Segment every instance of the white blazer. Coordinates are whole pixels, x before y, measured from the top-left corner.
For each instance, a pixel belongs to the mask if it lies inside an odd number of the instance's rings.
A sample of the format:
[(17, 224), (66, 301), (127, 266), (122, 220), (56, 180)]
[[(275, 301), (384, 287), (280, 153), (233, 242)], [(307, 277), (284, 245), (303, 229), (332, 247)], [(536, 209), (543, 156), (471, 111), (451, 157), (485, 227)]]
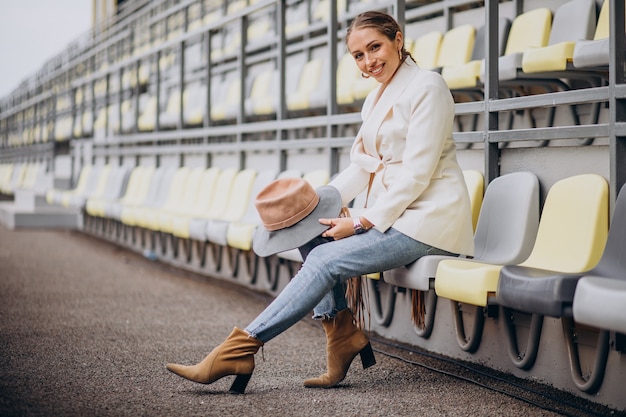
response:
[(419, 241), (453, 253), (473, 255), (474, 249), (470, 202), (462, 171), (456, 159), (456, 148), (452, 136), (454, 113), (454, 103), (449, 89), (440, 75), (431, 71), (421, 69), (408, 57), (375, 103), (381, 86), (375, 89), (367, 96), (362, 109), (363, 122), (351, 150), (351, 164), (334, 178), (329, 184), (339, 189), (344, 206), (367, 188), (371, 173), (375, 173), (367, 207), (358, 213), (375, 225), (376, 230), (384, 232), (391, 227)]

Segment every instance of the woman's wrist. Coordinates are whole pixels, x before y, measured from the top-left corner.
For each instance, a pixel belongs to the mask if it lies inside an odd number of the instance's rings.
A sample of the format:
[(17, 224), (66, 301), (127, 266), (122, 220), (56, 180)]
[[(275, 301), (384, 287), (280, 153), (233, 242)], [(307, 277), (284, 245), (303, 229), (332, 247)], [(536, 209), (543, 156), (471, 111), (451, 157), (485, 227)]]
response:
[(361, 225), (367, 230), (371, 229), (374, 225), (367, 219), (361, 216), (358, 218)]

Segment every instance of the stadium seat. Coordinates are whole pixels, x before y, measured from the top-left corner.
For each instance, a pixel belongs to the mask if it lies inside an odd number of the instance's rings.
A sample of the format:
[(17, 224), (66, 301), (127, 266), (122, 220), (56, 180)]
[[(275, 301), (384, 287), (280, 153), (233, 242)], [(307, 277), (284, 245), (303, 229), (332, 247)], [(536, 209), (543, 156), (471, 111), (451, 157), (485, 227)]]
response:
[(240, 219), (233, 221), (228, 224), (226, 236), (226, 242), (228, 246), (246, 251), (251, 250), (252, 238), (255, 229), (261, 222), (259, 215), (254, 204), (254, 200), (257, 194), (268, 184), (278, 176), (275, 170), (265, 170), (259, 172), (253, 185), (251, 195), (246, 212), (242, 215)]
[(126, 203), (122, 206), (120, 220), (122, 224), (132, 227), (138, 226), (142, 219), (143, 212), (146, 208), (157, 207), (161, 204), (164, 199), (162, 196), (166, 196), (169, 189), (169, 184), (175, 168), (169, 167), (158, 167), (152, 174), (145, 177), (137, 193), (136, 198)]
[(443, 33), (439, 31), (431, 31), (418, 37), (413, 43), (411, 54), (420, 68), (427, 69), (433, 69), (437, 67), (439, 53), (443, 37)]
[[(120, 106), (121, 112), (121, 123), (113, 124), (113, 132), (117, 134), (124, 133), (131, 133), (137, 126), (137, 117), (135, 113), (136, 101), (134, 98), (132, 99), (129, 98), (122, 101)], [(145, 103), (145, 100), (140, 100), (143, 102), (139, 104)], [(146, 99), (143, 96), (142, 99)]]
[(196, 82), (188, 85), (185, 89), (183, 100), (183, 121), (186, 126), (195, 126), (202, 125), (206, 116), (207, 90), (206, 85)]
[(0, 193), (5, 194), (9, 194), (11, 180), (13, 173), (14, 167), (14, 163), (4, 163), (0, 165)]
[(316, 90), (320, 88), (320, 81), (322, 77), (322, 59), (312, 59), (304, 64), (300, 72), (298, 84), (296, 90), (287, 92), (286, 102), (288, 111), (299, 111), (311, 109), (311, 96)]
[(87, 184), (85, 192), (81, 194), (74, 194), (68, 199), (62, 202), (65, 207), (74, 208), (81, 210), (83, 209), (88, 199), (92, 197), (97, 198), (102, 197), (106, 189), (106, 186), (113, 168), (110, 164), (108, 164), (99, 168), (97, 177), (92, 176)]
[(596, 5), (595, 0), (571, 0), (558, 8), (554, 14), (549, 39), (547, 46), (527, 49), (522, 56), (522, 72), (527, 73), (533, 73), (565, 70), (572, 61), (576, 40), (588, 40), (592, 38), (596, 23)]
[(624, 262), (626, 255), (626, 186), (622, 186), (615, 205), (605, 248), (601, 258), (596, 266), (579, 280), (575, 290), (573, 301), (573, 317), (576, 322), (586, 325), (626, 334), (626, 317), (623, 313), (626, 302), (626, 266)]
[[(474, 173), (464, 176), (470, 188), (470, 199), (472, 203), (472, 210), (479, 208), (479, 217), (474, 237), (475, 251), (473, 259), (465, 259), (460, 262), (505, 264), (523, 261), (529, 255), (536, 235), (539, 219), (539, 183), (537, 177), (529, 172), (518, 172), (503, 175), (495, 179), (487, 186), (484, 196), (480, 195), (480, 199), (471, 196), (478, 194), (478, 189), (482, 189), (482, 181), (478, 182)], [(440, 277), (437, 273), (440, 262), (456, 257), (432, 255), (423, 257), (407, 268), (399, 268), (382, 275), (385, 281), (396, 286), (422, 291), (432, 291)], [(431, 301), (430, 314), (427, 314), (425, 327), (432, 329), (434, 310), (435, 293), (429, 296)], [(474, 189), (472, 194), (472, 184)]]
[(206, 242), (206, 225), (210, 219), (218, 218), (224, 214), (229, 198), (230, 194), (233, 190), (233, 186), (234, 180), (239, 170), (235, 168), (228, 168), (220, 171), (219, 175), (216, 181), (214, 192), (208, 207), (203, 212), (189, 220), (187, 235), (190, 239), (202, 242)]
[(139, 116), (137, 120), (137, 127), (140, 132), (144, 132), (151, 131), (155, 130), (156, 124), (157, 100), (155, 95), (149, 97), (143, 108), (143, 110)]
[(231, 76), (225, 80), (219, 90), (215, 95), (216, 99), (212, 101), (212, 105), (210, 111), (211, 119), (214, 121), (224, 121), (231, 120), (236, 118), (241, 96), (241, 90), (240, 81), (238, 76)]
[(449, 30), (444, 34), (441, 43), (437, 57), (436, 67), (432, 69), (441, 72), (442, 68), (448, 66), (455, 66), (465, 64), (470, 61), (475, 41), (476, 34), (476, 30), (474, 26), (470, 24), (464, 24)]
[[(330, 0), (320, 0), (315, 7), (313, 11), (313, 20), (316, 21), (328, 22), (330, 18), (330, 7), (331, 5)], [(337, 0), (332, 3), (336, 3), (337, 11), (337, 16), (342, 16), (346, 11), (346, 0)]]
[(592, 40), (585, 40), (581, 39), (576, 41), (573, 54), (573, 65), (577, 68), (600, 67), (608, 67), (609, 61), (609, 39), (610, 17), (609, 4), (610, 0), (604, 0), (600, 12), (595, 30), (594, 35)]
[(188, 169), (188, 173), (181, 186), (179, 184), (179, 189), (174, 195), (170, 194), (171, 199), (170, 204), (166, 204), (158, 213), (158, 230), (165, 233), (173, 233), (173, 221), (176, 216), (187, 211), (193, 204), (201, 190), (199, 189), (205, 169), (200, 167)]
[(557, 317), (561, 317), (571, 306), (577, 281), (584, 272), (588, 271), (598, 263), (606, 242), (608, 226), (608, 185), (605, 179), (596, 174), (584, 174), (562, 180), (553, 185), (549, 192), (543, 209), (537, 238), (532, 252), (526, 261), (518, 265), (508, 265), (501, 269), (496, 292), (496, 301), (502, 306), (525, 312)]
[(257, 74), (254, 78), (250, 91), (250, 93), (245, 102), (245, 113), (249, 116), (259, 116), (275, 114), (277, 107), (277, 94), (275, 94), (279, 74), (272, 67)]
[(104, 217), (106, 213), (105, 214), (106, 203), (119, 199), (124, 191), (129, 180), (130, 170), (127, 166), (119, 166), (117, 167), (113, 167), (108, 179), (105, 189), (101, 195), (88, 198), (85, 205), (85, 209), (88, 215), (95, 217)]
[[(76, 185), (73, 189), (69, 190), (51, 189), (46, 194), (46, 200), (49, 205), (61, 205), (65, 195), (69, 195), (64, 199), (70, 199), (72, 194), (81, 195), (84, 191), (87, 185), (90, 180), (91, 175), (94, 170), (94, 166), (88, 164), (84, 165), (80, 172)], [(18, 168), (15, 165), (14, 170)]]
[(104, 205), (104, 217), (112, 220), (121, 221), (122, 209), (125, 206), (135, 206), (140, 204), (143, 200), (148, 189), (148, 185), (155, 170), (154, 166), (145, 166), (139, 165), (133, 169), (129, 176), (128, 182), (123, 196), (113, 201), (107, 201)]
[(198, 193), (191, 205), (184, 210), (175, 215), (172, 219), (172, 234), (177, 237), (185, 238), (189, 238), (189, 224), (191, 219), (203, 216), (210, 208), (216, 186), (221, 170), (216, 167), (212, 167), (205, 170), (202, 175), (198, 188)]
[(160, 231), (160, 214), (164, 212), (175, 210), (181, 199), (185, 190), (185, 186), (190, 170), (188, 167), (178, 167), (171, 176), (171, 180), (168, 181), (169, 176), (163, 178), (159, 191), (155, 200), (149, 205), (144, 206), (140, 211), (136, 222), (138, 226), (153, 231)]
[[(159, 128), (164, 129), (173, 129), (177, 127), (179, 122), (180, 117), (181, 99), (181, 92), (180, 88), (176, 87), (170, 90), (168, 95), (167, 104), (164, 111), (160, 112), (159, 119)], [(155, 101), (155, 112), (156, 110), (156, 99)]]
[[(522, 66), (522, 61), (523, 53), (531, 48), (540, 48), (546, 46), (548, 43), (551, 27), (552, 17), (552, 12), (547, 8), (537, 8), (517, 16), (512, 22), (508, 37), (504, 55), (500, 57), (498, 63), (500, 80), (512, 80), (516, 78), (518, 71)], [(481, 70), (481, 81), (484, 81), (484, 61)]]
[(463, 173), (464, 179), (469, 193), (472, 216), (472, 223), (473, 229), (475, 232), (482, 205), (485, 188), (484, 183), (484, 178), (481, 172), (476, 170), (464, 170)]
[[(469, 62), (458, 65), (450, 65), (442, 67), (442, 76), (451, 90), (460, 89), (470, 89), (478, 86), (480, 79), (481, 67), (485, 58), (485, 46), (486, 26), (481, 26), (477, 31), (471, 58)], [(511, 24), (510, 20), (506, 18), (500, 18), (498, 26), (498, 56), (503, 54)]]
[[(252, 190), (257, 176), (257, 171), (252, 169), (245, 169), (238, 172), (233, 181), (232, 190), (229, 196), (224, 210), (220, 216), (209, 219), (206, 226), (206, 240), (215, 244), (223, 246), (227, 246), (227, 231), (229, 223), (240, 220), (247, 210), (251, 197)], [(272, 171), (273, 177), (276, 172)], [(265, 181), (266, 174), (263, 179)]]
[(308, 6), (305, 2), (301, 2), (291, 6), (287, 8), (286, 16), (286, 20), (285, 33), (287, 37), (302, 33), (309, 25), (308, 21), (307, 12)]
[(97, 141), (103, 140), (107, 135), (106, 129), (107, 119), (107, 107), (101, 107), (98, 111), (96, 118), (93, 124), (93, 132), (94, 140)]

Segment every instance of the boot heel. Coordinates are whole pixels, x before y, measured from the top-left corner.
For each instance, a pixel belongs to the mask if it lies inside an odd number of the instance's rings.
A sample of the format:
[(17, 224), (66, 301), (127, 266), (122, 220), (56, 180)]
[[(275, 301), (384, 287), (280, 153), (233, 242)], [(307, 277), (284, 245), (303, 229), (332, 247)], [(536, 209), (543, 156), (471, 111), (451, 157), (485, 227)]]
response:
[(234, 394), (243, 394), (252, 375), (253, 374), (244, 374), (242, 375), (237, 375), (232, 385), (229, 390), (229, 393)]
[(368, 343), (359, 353), (361, 358), (362, 366), (363, 364), (363, 369), (366, 369), (376, 364), (376, 360), (370, 343)]

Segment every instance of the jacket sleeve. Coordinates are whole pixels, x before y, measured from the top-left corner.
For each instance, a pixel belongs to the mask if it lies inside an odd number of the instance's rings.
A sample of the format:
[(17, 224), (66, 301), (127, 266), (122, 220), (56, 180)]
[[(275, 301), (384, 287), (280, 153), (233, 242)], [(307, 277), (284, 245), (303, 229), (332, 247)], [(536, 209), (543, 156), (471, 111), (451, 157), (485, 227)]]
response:
[(370, 174), (354, 163), (351, 163), (348, 167), (339, 173), (339, 174), (328, 184), (337, 188), (342, 198), (342, 205), (345, 206), (364, 190), (369, 183)]
[(446, 141), (451, 135), (454, 112), (454, 103), (448, 88), (438, 75), (433, 74), (426, 80), (417, 80), (421, 85), (409, 93), (413, 95), (410, 99), (411, 104), (406, 138), (395, 138), (391, 140), (402, 140), (406, 141), (401, 161), (394, 162), (400, 164), (400, 168), (394, 177), (392, 183), (385, 185), (384, 191), (378, 193), (375, 204), (363, 212), (363, 216), (373, 223), (378, 230), (384, 232), (395, 222), (412, 203), (416, 201), (428, 186), (439, 164)]

